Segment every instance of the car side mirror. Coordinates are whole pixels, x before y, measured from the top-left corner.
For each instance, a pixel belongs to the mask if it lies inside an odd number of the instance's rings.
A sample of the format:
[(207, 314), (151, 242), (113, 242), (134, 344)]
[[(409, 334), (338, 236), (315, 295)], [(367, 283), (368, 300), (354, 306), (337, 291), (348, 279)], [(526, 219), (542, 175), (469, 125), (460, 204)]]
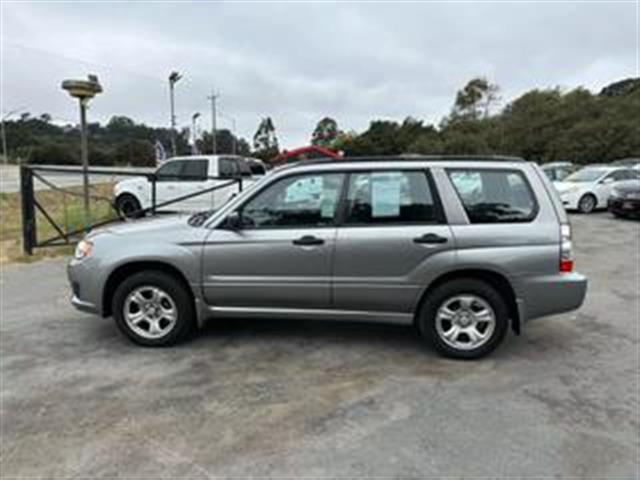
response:
[(230, 230), (236, 231), (242, 229), (242, 218), (240, 212), (234, 211), (227, 216), (225, 223), (225, 227)]

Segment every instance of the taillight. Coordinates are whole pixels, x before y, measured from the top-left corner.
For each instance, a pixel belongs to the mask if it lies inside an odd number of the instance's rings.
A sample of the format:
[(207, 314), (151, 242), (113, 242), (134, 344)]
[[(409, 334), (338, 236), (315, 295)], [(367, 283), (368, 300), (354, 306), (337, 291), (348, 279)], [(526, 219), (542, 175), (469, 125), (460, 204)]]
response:
[(562, 224), (560, 234), (561, 232), (560, 256), (559, 271), (562, 273), (568, 273), (573, 271), (573, 255), (572, 248), (571, 229), (569, 224)]

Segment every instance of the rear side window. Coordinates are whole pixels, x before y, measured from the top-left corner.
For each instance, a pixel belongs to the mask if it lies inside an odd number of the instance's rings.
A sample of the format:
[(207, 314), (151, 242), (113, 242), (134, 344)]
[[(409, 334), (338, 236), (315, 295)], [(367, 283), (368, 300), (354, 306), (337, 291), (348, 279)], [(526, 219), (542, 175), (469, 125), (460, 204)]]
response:
[(461, 200), (471, 223), (486, 223), (527, 222), (533, 220), (537, 212), (537, 204), (530, 186), (522, 172), (515, 170), (477, 169), (452, 169), (447, 170), (449, 177)]
[(347, 200), (345, 224), (396, 224), (419, 223), (437, 223), (438, 218), (433, 198), (425, 172), (419, 171), (380, 171), (376, 172), (351, 173)]
[(205, 159), (198, 160), (185, 160), (181, 175), (185, 181), (201, 181), (206, 180), (207, 176), (208, 165), (208, 161)]
[(229, 158), (220, 158), (219, 161), (219, 177), (224, 178), (228, 178), (236, 176), (238, 173), (236, 169), (236, 164), (234, 160)]

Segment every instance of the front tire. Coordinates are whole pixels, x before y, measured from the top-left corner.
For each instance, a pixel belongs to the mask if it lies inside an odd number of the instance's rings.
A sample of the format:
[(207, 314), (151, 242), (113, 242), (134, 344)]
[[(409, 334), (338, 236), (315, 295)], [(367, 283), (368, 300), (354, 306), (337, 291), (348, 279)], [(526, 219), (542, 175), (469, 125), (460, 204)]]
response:
[(597, 198), (592, 194), (588, 193), (583, 195), (580, 199), (578, 203), (578, 212), (585, 214), (592, 213), (597, 206)]
[(493, 351), (503, 340), (508, 329), (508, 308), (502, 295), (492, 286), (484, 281), (473, 279), (458, 279), (442, 284), (429, 293), (419, 312), (417, 320), (419, 330), (423, 337), (442, 355), (457, 359), (474, 359), (482, 357)]
[(172, 345), (186, 338), (192, 331), (195, 324), (195, 314), (193, 302), (190, 293), (180, 280), (163, 272), (155, 271), (142, 271), (127, 278), (118, 286), (113, 296), (112, 309), (117, 326), (128, 338), (139, 345), (148, 346), (167, 346)]

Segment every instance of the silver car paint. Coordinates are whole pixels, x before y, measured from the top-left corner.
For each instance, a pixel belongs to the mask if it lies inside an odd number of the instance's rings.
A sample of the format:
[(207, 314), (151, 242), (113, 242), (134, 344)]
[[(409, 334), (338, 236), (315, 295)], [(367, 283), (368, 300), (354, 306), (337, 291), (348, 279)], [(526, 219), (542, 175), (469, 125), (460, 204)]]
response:
[[(440, 276), (457, 270), (478, 269), (499, 273), (509, 281), (516, 294), (521, 321), (578, 308), (586, 293), (586, 278), (576, 273), (558, 273), (560, 224), (567, 219), (553, 188), (537, 166), (524, 162), (484, 161), (398, 161), (392, 162), (357, 162), (310, 164), (276, 170), (233, 199), (212, 216), (205, 227), (188, 227), (185, 217), (145, 221), (115, 226), (93, 233), (94, 253), (85, 260), (71, 260), (68, 277), (80, 285), (80, 297), (73, 300), (77, 307), (102, 314), (108, 308), (102, 303), (103, 291), (110, 274), (123, 265), (139, 261), (165, 263), (180, 271), (187, 280), (194, 294), (200, 325), (208, 316), (281, 317), (372, 320), (410, 323), (424, 291)], [(252, 196), (280, 178), (303, 172), (354, 171), (388, 169), (430, 168), (448, 221), (448, 225), (434, 225), (242, 230), (236, 231), (220, 228), (224, 219)], [(536, 197), (539, 209), (536, 218), (530, 223), (470, 225), (463, 207), (446, 174), (446, 169), (463, 167), (519, 170), (525, 175)], [(449, 239), (443, 245), (417, 245), (411, 239), (426, 233), (436, 233)], [(291, 240), (310, 233), (325, 240), (324, 245), (311, 247), (292, 246)]]

